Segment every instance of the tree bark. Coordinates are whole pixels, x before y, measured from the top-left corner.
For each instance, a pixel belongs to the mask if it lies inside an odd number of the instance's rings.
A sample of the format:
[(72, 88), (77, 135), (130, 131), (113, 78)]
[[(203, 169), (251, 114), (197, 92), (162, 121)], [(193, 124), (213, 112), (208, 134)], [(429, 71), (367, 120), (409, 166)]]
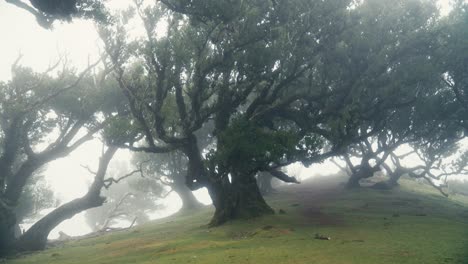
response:
[(261, 194), (254, 176), (252, 175), (233, 175), (231, 184), (225, 183), (217, 186), (210, 192), (215, 208), (215, 213), (210, 223), (210, 226), (217, 226), (231, 220), (252, 218), (268, 214), (274, 214), (274, 210), (266, 203)]
[(346, 185), (346, 188), (351, 189), (353, 189), (361, 187), (359, 182), (361, 179), (360, 175), (357, 173), (351, 175)]
[(362, 179), (364, 179), (369, 178), (373, 176), (375, 172), (379, 171), (381, 169), (377, 166), (373, 167), (367, 164), (364, 164), (358, 167), (350, 177), (346, 186), (349, 189), (357, 188), (361, 187), (360, 183), (358, 182)]
[(105, 202), (105, 198), (98, 196), (95, 197), (86, 195), (86, 196), (74, 200), (61, 206), (50, 213), (36, 223), (22, 235), (16, 244), (16, 250), (21, 251), (30, 251), (43, 250), (45, 247), (47, 242), (47, 238), (50, 232), (61, 223), (66, 220), (85, 210), (100, 206)]
[(11, 250), (13, 244), (15, 240), (15, 231), (16, 217), (12, 207), (8, 206), (5, 202), (0, 199), (0, 257), (9, 254)]
[(40, 161), (30, 158), (24, 162), (19, 169), (9, 181), (5, 193), (4, 197), (12, 203), (16, 204), (19, 200), (23, 191), (23, 189), (26, 184), (28, 179), (32, 176), (34, 172), (47, 162)]
[(62, 222), (85, 210), (100, 206), (105, 202), (105, 198), (100, 196), (101, 190), (104, 185), (104, 180), (109, 162), (110, 162), (117, 149), (116, 147), (109, 147), (100, 159), (99, 167), (93, 182), (88, 191), (87, 194), (80, 198), (71, 201), (57, 208), (37, 222), (28, 230), (23, 234), (15, 244), (15, 249), (19, 251), (30, 251), (43, 250), (46, 246), (48, 234)]
[(274, 213), (273, 209), (266, 203), (261, 194), (254, 175), (231, 172), (233, 182), (229, 182), (228, 177), (222, 177), (214, 172), (209, 173), (206, 168), (196, 142), (196, 138), (192, 135), (183, 150), (188, 159), (188, 168), (185, 183), (190, 190), (195, 190), (203, 187), (207, 188), (215, 209), (215, 213), (209, 225), (212, 226), (218, 226), (230, 220), (249, 218)]

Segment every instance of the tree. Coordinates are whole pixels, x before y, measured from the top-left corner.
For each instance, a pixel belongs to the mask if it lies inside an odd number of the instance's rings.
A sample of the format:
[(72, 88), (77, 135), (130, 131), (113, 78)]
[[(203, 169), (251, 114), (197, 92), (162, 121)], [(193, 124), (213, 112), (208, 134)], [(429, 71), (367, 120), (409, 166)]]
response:
[[(401, 145), (417, 140), (419, 129), (431, 128), (441, 130), (434, 121), (434, 116), (424, 116), (424, 105), (432, 100), (433, 94), (440, 86), (437, 74), (436, 60), (432, 55), (437, 43), (433, 38), (437, 24), (438, 13), (435, 4), (428, 1), (407, 1), (387, 2), (369, 0), (357, 5), (352, 17), (354, 24), (343, 35), (343, 40), (330, 48), (327, 53), (328, 73), (346, 92), (343, 101), (348, 100), (352, 103), (345, 103), (336, 122), (339, 124), (346, 123), (344, 131), (339, 130), (339, 137), (361, 138), (354, 144), (344, 144), (346, 149), (343, 153), (351, 174), (347, 187), (358, 187), (361, 179), (372, 177), (374, 173), (382, 170), (382, 166), (393, 151)], [(359, 157), (358, 165), (352, 162), (350, 157)], [(330, 104), (339, 109), (340, 104)], [(437, 111), (434, 106), (431, 112)]]
[(53, 160), (66, 156), (85, 142), (93, 138), (93, 135), (103, 128), (106, 123), (100, 122), (101, 115), (110, 108), (116, 107), (115, 101), (111, 104), (102, 103), (104, 98), (109, 102), (111, 98), (119, 98), (107, 89), (95, 89), (97, 79), (89, 78), (87, 74), (96, 65), (91, 65), (78, 76), (65, 67), (63, 71), (59, 72), (57, 78), (49, 77), (48, 73), (57, 67), (53, 67), (43, 74), (37, 74), (26, 68), (19, 67), (16, 63), (13, 67), (13, 78), (10, 82), (1, 84), (0, 105), (1, 136), (0, 175), (0, 234), (0, 253), (5, 254), (14, 241), (14, 227), (17, 222), (14, 215), (14, 211), (17, 206), (27, 182), (37, 170)]
[[(255, 174), (259, 171), (273, 171), (298, 160), (319, 160), (328, 154), (319, 153), (322, 145), (319, 135), (310, 134), (276, 113), (283, 108), (305, 105), (307, 99), (319, 100), (327, 96), (325, 91), (315, 86), (310, 87), (305, 79), (317, 62), (320, 51), (333, 40), (334, 35), (325, 32), (337, 32), (341, 25), (330, 22), (347, 13), (345, 1), (312, 2), (304, 1), (274, 3), (267, 1), (256, 1), (242, 4), (223, 2), (222, 14), (211, 16), (209, 21), (199, 17), (187, 18), (157, 5), (144, 9), (140, 5), (137, 10), (147, 30), (147, 41), (137, 44), (137, 50), (133, 51), (125, 43), (122, 27), (118, 31), (106, 29), (102, 33), (109, 57), (115, 67), (118, 81), (129, 101), (133, 115), (140, 128), (140, 135), (146, 139), (146, 146), (126, 145), (134, 151), (164, 152), (179, 148), (188, 159), (188, 168), (185, 182), (191, 190), (207, 187), (217, 210), (211, 224), (220, 224), (227, 220), (274, 212), (263, 200), (256, 183)], [(215, 146), (203, 156), (194, 133), (212, 119), (214, 123), (213, 135), (216, 139)], [(168, 20), (167, 35), (156, 38), (155, 25), (163, 18)], [(125, 62), (134, 55), (145, 58), (140, 67), (124, 67)], [(169, 114), (165, 112), (169, 104), (175, 105), (178, 112)], [(276, 173), (281, 179), (294, 180), (281, 173)]]
[(459, 110), (453, 109), (453, 117), (460, 121), (460, 125), (466, 129), (467, 125), (468, 111), (468, 75), (467, 71), (468, 67), (468, 49), (466, 45), (468, 29), (467, 30), (468, 13), (468, 4), (464, 1), (455, 1), (453, 10), (444, 20), (440, 25), (437, 32), (438, 45), (438, 49), (433, 55), (438, 59), (440, 68), (439, 69), (440, 78), (445, 82), (447, 88), (451, 90), (453, 98), (449, 98), (445, 103), (449, 104), (451, 99), (455, 99), (458, 105)]
[(114, 147), (110, 147), (105, 151), (100, 159), (98, 171), (95, 174), (95, 178), (88, 191), (83, 197), (73, 200), (58, 207), (37, 222), (30, 228), (16, 241), (15, 250), (24, 251), (28, 251), (41, 250), (45, 248), (48, 236), (51, 231), (62, 222), (85, 210), (100, 206), (104, 203), (105, 198), (100, 195), (103, 187), (107, 186), (105, 177), (107, 168), (108, 165), (118, 148)]
[(204, 206), (197, 199), (189, 188), (185, 184), (185, 180), (187, 164), (187, 158), (179, 151), (174, 151), (170, 153), (158, 154), (137, 153), (134, 157), (134, 162), (142, 162), (145, 176), (148, 180), (152, 180), (163, 188), (168, 187), (172, 191), (176, 192), (182, 201), (182, 206), (181, 210), (193, 210)]
[[(150, 175), (145, 172), (145, 162), (136, 164), (138, 168), (130, 173), (117, 178), (117, 176), (128, 169), (121, 166), (111, 166), (108, 173), (110, 178), (120, 179), (119, 183), (114, 185), (110, 188), (105, 189), (103, 193), (106, 198), (106, 203), (101, 207), (86, 211), (86, 220), (89, 226), (96, 232), (103, 232), (116, 229), (113, 225), (123, 221), (132, 223), (132, 225), (146, 223), (149, 219), (148, 214), (153, 213), (162, 207), (156, 202), (168, 195), (171, 191), (166, 190), (163, 186), (154, 180)], [(129, 177), (136, 173), (139, 177)]]
[[(344, 155), (344, 159), (348, 169), (349, 167), (350, 178), (346, 186), (348, 188), (355, 188), (360, 187), (360, 180), (373, 177), (376, 172), (380, 172), (387, 159), (393, 152), (393, 151), (402, 144), (400, 140), (395, 142), (395, 138), (392, 138), (392, 134), (388, 133), (388, 134), (383, 133), (377, 138), (375, 146), (368, 138), (354, 146), (350, 146), (351, 151), (345, 154)], [(361, 160), (357, 165), (352, 162), (351, 157), (355, 158), (357, 157)]]
[[(147, 31), (147, 41), (127, 45), (124, 28), (101, 30), (110, 60), (114, 65), (119, 85), (128, 98), (135, 123), (139, 126), (139, 137), (146, 140), (145, 145), (125, 145), (134, 151), (163, 152), (179, 149), (188, 158), (187, 185), (192, 190), (207, 186), (216, 210), (211, 224), (220, 224), (231, 219), (249, 217), (273, 212), (260, 193), (254, 176), (259, 172), (269, 172), (275, 177), (288, 182), (297, 181), (280, 171), (281, 167), (299, 161), (307, 165), (344, 152), (348, 147), (382, 131), (397, 110), (408, 111), (420, 92), (432, 84), (429, 75), (431, 36), (429, 32), (437, 16), (437, 9), (429, 2), (416, 0), (401, 1), (397, 4), (378, 1), (368, 1), (352, 6), (350, 1), (257, 1), (237, 3), (226, 1), (162, 1), (172, 12), (158, 5), (145, 8), (137, 1), (137, 11)], [(212, 121), (214, 125), (212, 133), (215, 139), (214, 145), (206, 151), (200, 148), (194, 133)], [(163, 20), (167, 21), (167, 33), (163, 35), (156, 33), (156, 25)]]
[[(169, 187), (171, 192), (172, 191), (176, 192), (182, 201), (182, 206), (181, 210), (193, 210), (201, 207), (203, 204), (199, 202), (190, 189), (186, 185), (186, 179), (188, 159), (179, 149), (168, 153), (151, 154), (153, 153), (135, 153), (133, 157), (133, 163), (137, 164), (141, 164), (144, 174), (148, 180), (152, 180), (163, 188)], [(213, 127), (213, 125), (209, 122), (196, 132), (194, 133), (197, 138), (197, 144), (201, 151), (207, 151), (213, 144), (213, 138), (211, 134)], [(176, 113), (177, 111), (175, 104), (172, 104), (167, 107), (166, 113)]]

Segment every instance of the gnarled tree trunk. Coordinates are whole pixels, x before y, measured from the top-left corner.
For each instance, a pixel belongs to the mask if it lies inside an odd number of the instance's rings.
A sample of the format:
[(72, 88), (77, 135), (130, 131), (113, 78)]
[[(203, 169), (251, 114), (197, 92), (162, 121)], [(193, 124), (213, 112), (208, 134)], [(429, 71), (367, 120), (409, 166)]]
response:
[(188, 158), (188, 167), (186, 179), (186, 186), (191, 190), (195, 190), (201, 187), (206, 187), (212, 200), (215, 209), (215, 213), (209, 225), (212, 226), (218, 226), (230, 220), (255, 217), (266, 214), (274, 214), (273, 209), (266, 203), (261, 194), (254, 175), (231, 172), (233, 182), (229, 182), (228, 176), (220, 178), (219, 175), (212, 175), (208, 173), (196, 143), (196, 139), (192, 136), (183, 150)]
[(210, 192), (215, 208), (215, 213), (210, 223), (211, 226), (215, 226), (220, 225), (230, 220), (245, 219), (268, 214), (273, 214), (274, 210), (266, 203), (261, 194), (254, 176), (252, 175), (236, 175), (234, 174), (232, 178), (232, 183), (228, 183), (220, 184), (214, 188)]
[(374, 173), (380, 170), (381, 169), (377, 166), (371, 166), (366, 163), (354, 170), (350, 177), (347, 184), (346, 183), (346, 187), (350, 189), (357, 188), (361, 187), (360, 183), (360, 180), (368, 178), (373, 177)]
[(80, 198), (71, 201), (57, 208), (37, 222), (19, 238), (15, 245), (15, 249), (19, 251), (32, 251), (41, 250), (45, 248), (47, 242), (47, 238), (50, 232), (62, 222), (85, 210), (100, 206), (104, 203), (105, 198), (100, 196), (101, 190), (104, 186), (104, 180), (109, 162), (110, 162), (117, 149), (116, 147), (109, 147), (100, 159), (99, 167), (93, 182), (88, 191), (87, 194)]
[(76, 199), (57, 208), (36, 223), (22, 235), (16, 244), (16, 249), (19, 251), (28, 251), (43, 250), (47, 243), (47, 238), (50, 232), (61, 223), (66, 220), (85, 210), (100, 206), (105, 202), (105, 198), (98, 196), (87, 195), (83, 197)]

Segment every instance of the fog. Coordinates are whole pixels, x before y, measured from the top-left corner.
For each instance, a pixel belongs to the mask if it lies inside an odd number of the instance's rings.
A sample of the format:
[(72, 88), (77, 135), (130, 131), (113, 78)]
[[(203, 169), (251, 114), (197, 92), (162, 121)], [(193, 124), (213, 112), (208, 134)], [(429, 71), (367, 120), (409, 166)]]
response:
[[(65, 59), (79, 71), (87, 67), (89, 63), (97, 60), (102, 50), (102, 45), (92, 21), (73, 20), (73, 23), (55, 23), (53, 30), (47, 30), (37, 25), (34, 17), (26, 12), (8, 4), (4, 1), (0, 1), (0, 30), (2, 37), (0, 44), (0, 57), (2, 61), (0, 65), (0, 80), (6, 81), (11, 78), (10, 68), (19, 55), (23, 55), (19, 64), (30, 67), (39, 72), (43, 71), (60, 59)], [(95, 139), (83, 145), (69, 156), (55, 161), (49, 164), (43, 174), (61, 205), (85, 194), (94, 176), (87, 171), (83, 166), (87, 166), (94, 169), (97, 167), (102, 145), (99, 140)], [(306, 168), (298, 164), (294, 164), (288, 167), (288, 172), (301, 180), (318, 175), (327, 175), (339, 173), (339, 168), (329, 161)], [(49, 238), (58, 238), (58, 232), (62, 231), (72, 236), (82, 235), (92, 231), (85, 223), (84, 212), (69, 220), (64, 222), (51, 233)], [(176, 193), (172, 193), (161, 202), (165, 208), (150, 216), (151, 219), (161, 218), (174, 213), (181, 207), (181, 202)], [(124, 163), (125, 167), (132, 168), (130, 151), (119, 150), (109, 167)], [(206, 190), (201, 190), (196, 192), (197, 199), (205, 204), (210, 204), (211, 202)], [(119, 0), (112, 0), (109, 5), (116, 10), (125, 7), (125, 1)], [(447, 14), (450, 9), (447, 1), (439, 1), (443, 14)], [(417, 164), (417, 159), (410, 157), (406, 162)], [(22, 229), (27, 229), (31, 223), (22, 224)], [(45, 214), (51, 210), (46, 210), (40, 214)], [(143, 30), (136, 27), (136, 31)]]

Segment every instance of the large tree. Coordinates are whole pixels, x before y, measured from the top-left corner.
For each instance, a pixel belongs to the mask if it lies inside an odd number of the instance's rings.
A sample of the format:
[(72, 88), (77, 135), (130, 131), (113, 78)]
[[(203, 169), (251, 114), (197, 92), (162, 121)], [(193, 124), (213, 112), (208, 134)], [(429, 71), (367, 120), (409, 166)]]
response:
[[(332, 79), (341, 81), (337, 84), (347, 93), (343, 100), (342, 108), (339, 112), (338, 122), (348, 119), (345, 131), (340, 132), (339, 136), (354, 135), (362, 138), (353, 144), (347, 144), (346, 149), (343, 153), (351, 174), (347, 187), (357, 187), (361, 179), (372, 177), (375, 172), (380, 171), (392, 152), (401, 145), (418, 140), (424, 130), (442, 131), (445, 127), (439, 127), (439, 121), (435, 115), (430, 115), (427, 111), (436, 91), (440, 88), (441, 82), (437, 73), (437, 60), (432, 55), (437, 45), (436, 34), (439, 17), (438, 10), (434, 2), (414, 0), (390, 2), (367, 0), (356, 6), (352, 16), (353, 26), (349, 27), (343, 35), (342, 41), (331, 47), (326, 56), (327, 60), (328, 74)], [(360, 158), (358, 162), (352, 162), (351, 156)], [(431, 112), (437, 109), (438, 104), (432, 108)], [(339, 104), (331, 105), (339, 109)], [(372, 133), (365, 133), (372, 128)]]
[(92, 65), (78, 76), (67, 68), (58, 72), (58, 77), (51, 77), (47, 74), (37, 74), (26, 68), (20, 67), (15, 64), (13, 68), (13, 79), (6, 83), (1, 83), (0, 108), (1, 143), (0, 166), (0, 234), (0, 250), (3, 254), (14, 241), (14, 227), (17, 222), (14, 214), (15, 208), (18, 204), (28, 181), (36, 171), (53, 160), (64, 157), (92, 138), (94, 134), (104, 127), (103, 114), (109, 109), (113, 109), (118, 105), (110, 98), (118, 98), (118, 94), (111, 92), (110, 86), (105, 89), (97, 89), (98, 78), (93, 79), (88, 76), (88, 71), (96, 65)]
[(61, 223), (66, 220), (85, 210), (103, 205), (105, 201), (105, 197), (101, 196), (101, 190), (105, 187), (109, 186), (105, 183), (112, 182), (105, 178), (108, 165), (118, 148), (116, 147), (110, 147), (105, 151), (100, 159), (98, 170), (96, 171), (94, 180), (86, 194), (82, 197), (75, 199), (60, 206), (42, 218), (26, 231), (15, 243), (14, 251), (31, 251), (44, 249), (46, 245), (48, 236), (51, 231)]
[[(119, 84), (129, 100), (132, 113), (146, 142), (144, 146), (128, 145), (129, 149), (152, 152), (164, 152), (179, 148), (189, 160), (185, 183), (192, 191), (206, 186), (217, 210), (211, 224), (219, 224), (229, 219), (274, 212), (263, 200), (256, 183), (255, 174), (259, 171), (273, 171), (275, 176), (287, 181), (296, 181), (277, 169), (292, 162), (318, 160), (330, 154), (321, 153), (323, 141), (321, 136), (303, 129), (288, 118), (277, 114), (281, 109), (303, 107), (311, 101), (318, 101), (328, 95), (325, 87), (306, 80), (315, 73), (314, 67), (319, 63), (322, 50), (328, 45), (335, 42), (336, 33), (343, 29), (343, 20), (347, 15), (348, 1), (305, 1), (281, 2), (259, 1), (232, 3), (227, 1), (217, 2), (218, 9), (212, 13), (191, 16), (191, 6), (185, 6), (182, 0), (173, 13), (160, 4), (144, 9), (140, 4), (137, 10), (144, 23), (147, 33), (146, 41), (137, 43), (134, 53), (126, 43), (121, 28), (117, 31), (103, 30), (103, 36), (109, 56), (114, 65)], [(214, 124), (213, 134), (216, 144), (205, 151), (198, 146), (195, 132), (213, 120)], [(156, 25), (162, 20), (167, 20), (167, 35), (156, 33)], [(129, 58), (144, 58), (137, 67), (127, 67)], [(177, 112), (168, 114), (168, 105), (176, 105)], [(185, 11), (190, 17), (178, 14)]]
[[(207, 187), (216, 210), (211, 223), (215, 225), (230, 219), (254, 216), (273, 212), (260, 193), (254, 176), (259, 172), (268, 172), (273, 176), (288, 182), (297, 182), (281, 171), (281, 167), (299, 161), (306, 165), (347, 151), (348, 146), (387, 130), (395, 115), (404, 116), (405, 111), (410, 114), (419, 95), (434, 86), (431, 51), (433, 47), (431, 30), (438, 17), (434, 3), (420, 0), (398, 1), (398, 4), (371, 0), (360, 3), (348, 1), (252, 1), (248, 2), (212, 1), (166, 1), (165, 6), (151, 5), (145, 8), (141, 1), (137, 1), (137, 12), (146, 29), (146, 40), (127, 44), (124, 26), (101, 31), (110, 60), (113, 64), (119, 85), (129, 100), (133, 119), (125, 121), (138, 131), (136, 139), (145, 139), (145, 143), (139, 146), (135, 140), (124, 146), (136, 151), (167, 152), (176, 149), (182, 151), (189, 161), (185, 184), (192, 190)], [(213, 123), (214, 144), (207, 148), (201, 148), (195, 133), (206, 126), (209, 121)], [(158, 25), (167, 25), (165, 32), (158, 31)], [(391, 131), (389, 138), (396, 136)]]

